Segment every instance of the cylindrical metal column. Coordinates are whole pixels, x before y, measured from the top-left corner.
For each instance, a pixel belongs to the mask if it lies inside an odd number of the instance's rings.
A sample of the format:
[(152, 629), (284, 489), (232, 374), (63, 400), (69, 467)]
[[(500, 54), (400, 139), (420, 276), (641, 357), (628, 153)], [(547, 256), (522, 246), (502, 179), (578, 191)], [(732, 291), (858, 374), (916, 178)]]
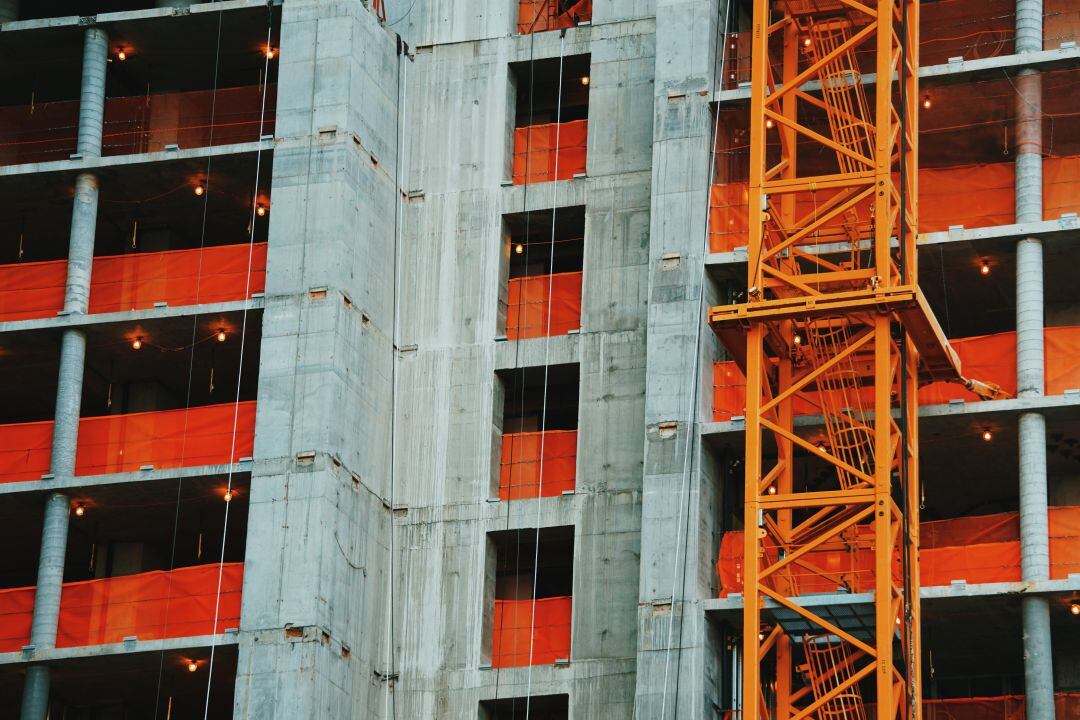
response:
[(19, 16), (19, 0), (0, 0), (0, 23), (12, 22), (18, 20)]
[(100, 157), (102, 148), (103, 121), (104, 117), (108, 39), (104, 30), (98, 27), (89, 27), (85, 34), (78, 137), (77, 152), (85, 157)]
[[(1020, 532), (1023, 580), (1029, 582), (1049, 579), (1049, 536), (1045, 417), (1039, 413), (1022, 413), (1018, 423)], [(1044, 395), (1044, 322), (1043, 251), (1041, 239), (1024, 237), (1017, 243), (1017, 376), (1019, 397), (1038, 397)], [(1029, 223), (1043, 221), (1042, 182), (1042, 85), (1039, 71), (1025, 67), (1018, 74), (1016, 80), (1016, 223)], [(1054, 720), (1054, 691), (1051, 635), (1048, 598), (1034, 594), (1023, 597), (1021, 603), (1026, 695), (1026, 717), (1030, 720)], [(1016, 50), (1017, 54), (1041, 51), (1043, 45), (1042, 0), (1018, 0), (1016, 7)]]

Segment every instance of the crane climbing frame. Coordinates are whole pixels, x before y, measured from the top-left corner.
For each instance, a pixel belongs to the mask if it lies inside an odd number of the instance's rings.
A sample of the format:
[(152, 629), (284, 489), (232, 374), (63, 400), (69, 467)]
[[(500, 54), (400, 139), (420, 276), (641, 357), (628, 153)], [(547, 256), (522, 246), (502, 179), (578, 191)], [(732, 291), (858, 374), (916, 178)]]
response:
[[(708, 321), (746, 376), (742, 720), (862, 720), (872, 713), (879, 720), (920, 717), (920, 614), (918, 596), (918, 384), (932, 380), (962, 381), (959, 363), (917, 285), (918, 1), (911, 0), (754, 0), (751, 75), (748, 274), (743, 303), (710, 308)], [(812, 550), (872, 550), (872, 567), (819, 567)], [(798, 587), (807, 575), (834, 585), (849, 602), (832, 605), (806, 602)], [(794, 402), (809, 402), (821, 411), (818, 427), (794, 426)]]

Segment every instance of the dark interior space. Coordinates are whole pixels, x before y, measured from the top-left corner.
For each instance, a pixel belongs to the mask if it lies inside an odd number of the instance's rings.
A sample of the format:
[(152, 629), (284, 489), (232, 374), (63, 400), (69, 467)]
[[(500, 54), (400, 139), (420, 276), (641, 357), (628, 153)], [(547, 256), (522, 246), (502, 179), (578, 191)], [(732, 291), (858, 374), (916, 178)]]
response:
[(516, 85), (516, 104), (515, 127), (579, 120), (588, 118), (588, 105), (591, 55), (564, 56), (561, 60), (561, 74), (559, 57), (511, 64), (511, 69)]
[(566, 720), (569, 716), (569, 695), (539, 695), (526, 698), (522, 697), (484, 701), (480, 704), (480, 720), (523, 720), (527, 717), (531, 720)]
[(510, 249), (509, 278), (513, 279), (518, 277), (580, 271), (583, 266), (585, 215), (585, 207), (574, 207), (563, 209), (520, 213), (504, 216), (509, 235)]
[(491, 533), (490, 537), (495, 547), (496, 565), (495, 598), (507, 600), (571, 596), (573, 591), (574, 530), (572, 526), (550, 528), (510, 530)]
[(504, 433), (525, 432), (540, 430), (572, 430), (578, 427), (579, 366), (575, 363), (501, 371), (497, 373), (503, 384), (505, 402), (502, 427)]

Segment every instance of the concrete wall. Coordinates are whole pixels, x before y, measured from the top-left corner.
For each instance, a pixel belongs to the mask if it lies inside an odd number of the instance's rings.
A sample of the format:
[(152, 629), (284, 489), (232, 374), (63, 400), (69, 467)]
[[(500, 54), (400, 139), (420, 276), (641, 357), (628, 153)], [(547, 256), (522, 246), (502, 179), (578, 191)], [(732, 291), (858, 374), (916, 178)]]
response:
[(283, 8), (278, 113), (254, 466), (252, 481), (235, 712), (237, 718), (329, 718), (381, 716), (386, 688), (379, 678), (386, 670), (384, 629), (389, 567), (390, 427), (394, 323), (393, 282), (398, 59), (395, 40), (360, 3), (291, 0)]

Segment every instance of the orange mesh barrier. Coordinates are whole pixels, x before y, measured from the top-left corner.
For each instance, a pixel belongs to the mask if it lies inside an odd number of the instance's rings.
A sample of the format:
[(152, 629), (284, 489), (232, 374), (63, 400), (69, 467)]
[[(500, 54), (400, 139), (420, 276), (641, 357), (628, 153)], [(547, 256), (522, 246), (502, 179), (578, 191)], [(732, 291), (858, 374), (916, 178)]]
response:
[(1056, 220), (1066, 213), (1080, 213), (1080, 157), (1076, 156), (1048, 157), (1043, 160), (1043, 207), (1045, 220)]
[(1044, 0), (1044, 49), (1055, 49), (1067, 42), (1080, 42), (1080, 9), (1074, 0)]
[[(501, 500), (558, 496), (564, 491), (574, 490), (576, 482), (576, 460), (577, 430), (549, 430), (542, 432), (504, 433), (502, 443), (500, 471), (499, 496)], [(543, 448), (543, 468), (541, 477), (541, 444)]]
[[(923, 699), (923, 719), (928, 720), (1026, 720), (1025, 695), (1010, 695), (1008, 696), (934, 699)], [(1080, 693), (1055, 693), (1055, 720), (1080, 720)], [(872, 703), (866, 703), (868, 717), (874, 717), (876, 705)]]
[[(266, 243), (257, 243), (249, 248), (248, 244), (114, 256), (102, 256), (95, 259), (92, 267), (89, 312), (98, 313), (152, 308), (156, 302), (165, 302), (173, 306), (220, 302), (243, 299), (245, 285), (249, 285), (250, 294), (265, 290)], [(53, 316), (63, 308), (67, 260), (0, 265), (0, 322)], [(250, 251), (251, 283), (246, 280)]]
[(559, 0), (519, 0), (518, 34), (524, 34), (573, 27), (582, 22), (591, 21), (592, 5), (592, 0), (580, 0), (559, 13), (559, 4), (565, 6), (570, 4)]
[[(229, 463), (235, 407), (236, 437), (232, 461), (251, 456), (253, 448), (256, 401), (243, 401), (234, 406), (230, 403), (174, 410), (91, 417), (80, 419), (76, 461), (76, 475), (87, 475), (134, 471), (145, 465), (161, 468)], [(52, 433), (52, 421), (0, 425), (0, 482), (36, 480), (49, 471)]]
[[(1014, 331), (998, 334), (949, 340), (960, 359), (963, 373), (967, 377), (999, 384), (1010, 397), (1016, 393), (1016, 341)], [(1074, 326), (1047, 327), (1044, 331), (1045, 365), (1045, 392), (1049, 395), (1063, 394), (1066, 390), (1080, 389), (1080, 365), (1075, 359), (1080, 356), (1080, 327)], [(713, 420), (718, 423), (745, 414), (745, 379), (735, 363), (730, 361), (717, 361), (713, 369)], [(920, 387), (919, 400), (922, 405), (944, 404), (953, 400), (978, 401), (978, 397), (959, 384), (940, 382)], [(798, 414), (813, 414), (817, 411), (813, 404), (796, 397), (794, 410)]]
[[(922, 523), (920, 527), (920, 584), (924, 587), (942, 586), (961, 580), (971, 584), (1020, 581), (1021, 573), (1018, 513), (1003, 513), (992, 515), (960, 518)], [(1080, 506), (1051, 507), (1049, 511), (1050, 574), (1052, 579), (1062, 579), (1080, 571)], [(805, 557), (817, 567), (841, 575), (858, 591), (860, 578), (867, 577), (872, 569), (873, 555), (870, 549), (871, 537), (863, 527), (846, 537), (842, 548), (839, 540), (826, 549), (812, 551)], [(724, 533), (717, 568), (722, 597), (742, 591), (742, 531)], [(795, 567), (792, 572), (800, 593), (835, 591), (839, 583), (813, 574), (805, 568)]]
[[(106, 98), (102, 154), (106, 156), (159, 151), (171, 143), (187, 148), (255, 141), (262, 135), (273, 133), (276, 96), (276, 85), (239, 87), (143, 96)], [(69, 101), (0, 108), (0, 165), (65, 159), (76, 150), (79, 101)], [(261, 123), (264, 86), (267, 91), (265, 121)]]
[[(134, 636), (141, 640), (216, 634), (239, 626), (244, 563), (226, 563), (221, 566), (220, 602), (217, 601), (219, 566), (214, 564), (64, 584), (62, 593), (56, 647), (71, 647), (121, 642), (126, 637)], [(16, 652), (29, 643), (35, 592), (34, 586), (0, 590), (0, 652)], [(217, 605), (217, 623), (213, 622)]]
[(587, 119), (515, 128), (514, 148), (513, 183), (517, 185), (569, 179), (586, 171)]
[[(156, 302), (166, 302), (170, 305), (190, 305), (243, 299), (245, 287), (252, 293), (264, 291), (267, 243), (258, 243), (251, 246), (246, 244), (162, 252), (99, 257), (93, 263), (89, 310), (95, 313), (152, 308)], [(249, 254), (251, 274), (248, 280)]]
[(492, 666), (496, 668), (548, 664), (570, 657), (571, 633), (572, 597), (553, 597), (534, 600), (495, 600)]
[[(515, 340), (563, 334), (581, 327), (582, 272), (573, 272), (515, 278), (509, 281), (506, 335), (508, 339)], [(550, 300), (550, 318), (549, 313), (549, 296)]]

